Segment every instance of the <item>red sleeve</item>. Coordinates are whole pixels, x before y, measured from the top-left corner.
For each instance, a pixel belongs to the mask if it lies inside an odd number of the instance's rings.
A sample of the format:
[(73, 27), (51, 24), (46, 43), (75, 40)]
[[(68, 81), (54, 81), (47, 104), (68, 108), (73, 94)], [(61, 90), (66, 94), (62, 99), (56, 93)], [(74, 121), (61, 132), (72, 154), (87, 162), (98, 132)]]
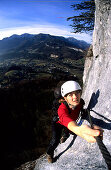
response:
[(59, 123), (67, 127), (69, 122), (73, 121), (75, 120), (71, 118), (73, 117), (71, 117), (68, 110), (66, 106), (62, 103), (59, 107), (58, 110), (59, 119), (60, 119)]

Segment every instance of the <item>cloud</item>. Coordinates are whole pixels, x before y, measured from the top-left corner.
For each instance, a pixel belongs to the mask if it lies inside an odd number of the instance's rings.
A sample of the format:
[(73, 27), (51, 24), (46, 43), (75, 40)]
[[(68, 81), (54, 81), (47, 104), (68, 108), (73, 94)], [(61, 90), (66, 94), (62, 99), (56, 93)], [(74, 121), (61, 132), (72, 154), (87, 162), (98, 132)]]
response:
[(0, 40), (1, 40), (6, 37), (8, 37), (14, 34), (16, 34), (20, 35), (24, 33), (35, 34), (43, 33), (48, 34), (59, 36), (68, 37), (73, 37), (77, 39), (87, 41), (85, 42), (91, 43), (92, 37), (88, 34), (83, 33), (79, 34), (79, 33), (74, 34), (76, 33), (71, 33), (71, 30), (67, 27), (54, 25), (50, 25), (46, 24), (44, 25), (40, 24), (42, 25), (37, 24), (37, 25), (28, 26), (20, 27), (6, 28), (8, 29), (4, 28), (6, 29), (0, 29)]

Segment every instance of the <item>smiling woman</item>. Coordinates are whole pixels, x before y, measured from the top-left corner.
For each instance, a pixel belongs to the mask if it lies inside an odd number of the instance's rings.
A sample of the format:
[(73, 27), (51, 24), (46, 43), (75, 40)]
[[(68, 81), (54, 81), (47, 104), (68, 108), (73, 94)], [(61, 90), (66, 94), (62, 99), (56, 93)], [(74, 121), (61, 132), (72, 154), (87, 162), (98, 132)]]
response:
[(68, 94), (66, 95), (68, 96), (64, 97), (67, 102), (68, 104), (69, 102), (70, 107), (73, 106), (73, 107), (78, 105), (80, 102), (81, 91), (79, 90), (77, 91), (75, 91)]
[[(49, 163), (53, 163), (54, 161), (54, 151), (57, 147), (60, 142), (66, 141), (70, 134), (72, 134), (76, 137), (77, 135), (81, 137), (87, 141), (88, 142), (92, 143), (96, 142), (95, 136), (99, 136), (101, 131), (97, 130), (97, 127), (94, 127), (94, 129), (92, 129), (88, 126), (86, 125), (82, 125), (83, 120), (83, 114), (85, 119), (87, 115), (87, 112), (84, 111), (83, 106), (85, 104), (82, 98), (81, 97), (81, 88), (77, 81), (69, 80), (62, 84), (61, 89), (61, 94), (63, 98), (61, 103), (57, 111), (58, 115), (58, 119), (55, 121), (53, 118), (52, 125), (52, 138), (48, 147), (47, 152), (47, 158)], [(65, 133), (62, 135), (63, 129)], [(99, 126), (98, 129), (100, 129)], [(78, 121), (79, 119), (79, 123)], [(60, 99), (59, 100), (60, 102)]]

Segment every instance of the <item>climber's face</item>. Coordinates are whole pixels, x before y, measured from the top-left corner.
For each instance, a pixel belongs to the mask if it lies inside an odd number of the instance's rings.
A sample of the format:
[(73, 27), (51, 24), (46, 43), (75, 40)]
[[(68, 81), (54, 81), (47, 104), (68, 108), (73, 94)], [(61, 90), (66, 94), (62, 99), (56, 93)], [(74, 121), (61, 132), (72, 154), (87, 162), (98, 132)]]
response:
[(64, 98), (67, 102), (68, 103), (71, 105), (76, 106), (80, 103), (81, 93), (81, 91), (79, 90), (72, 92), (66, 95)]

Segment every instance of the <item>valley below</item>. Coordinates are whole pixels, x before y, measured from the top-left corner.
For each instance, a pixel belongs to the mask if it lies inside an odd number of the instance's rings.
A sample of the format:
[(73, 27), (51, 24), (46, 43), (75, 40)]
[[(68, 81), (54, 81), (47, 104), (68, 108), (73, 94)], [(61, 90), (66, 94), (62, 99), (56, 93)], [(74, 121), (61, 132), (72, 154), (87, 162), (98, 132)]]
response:
[[(4, 39), (0, 41), (0, 47), (1, 51), (0, 58), (0, 107), (2, 111), (1, 120), (3, 123), (2, 130), (3, 128), (3, 134), (2, 136), (4, 152), (3, 156), (4, 160), (4, 167), (8, 170), (12, 170), (18, 167), (22, 164), (29, 161), (33, 161), (45, 153), (51, 136), (51, 127), (52, 113), (51, 109), (54, 96), (53, 91), (59, 81), (70, 79), (75, 79), (79, 81), (82, 86), (82, 78), (84, 69), (84, 65), (85, 55), (89, 46), (88, 44), (84, 45), (85, 42), (80, 42), (76, 39), (72, 44), (72, 39), (70, 41), (62, 37), (58, 37), (49, 35), (40, 34), (35, 36), (33, 35), (26, 34), (19, 36), (15, 35), (11, 37)], [(85, 47), (80, 49), (80, 46)], [(76, 41), (75, 45), (73, 44)]]

